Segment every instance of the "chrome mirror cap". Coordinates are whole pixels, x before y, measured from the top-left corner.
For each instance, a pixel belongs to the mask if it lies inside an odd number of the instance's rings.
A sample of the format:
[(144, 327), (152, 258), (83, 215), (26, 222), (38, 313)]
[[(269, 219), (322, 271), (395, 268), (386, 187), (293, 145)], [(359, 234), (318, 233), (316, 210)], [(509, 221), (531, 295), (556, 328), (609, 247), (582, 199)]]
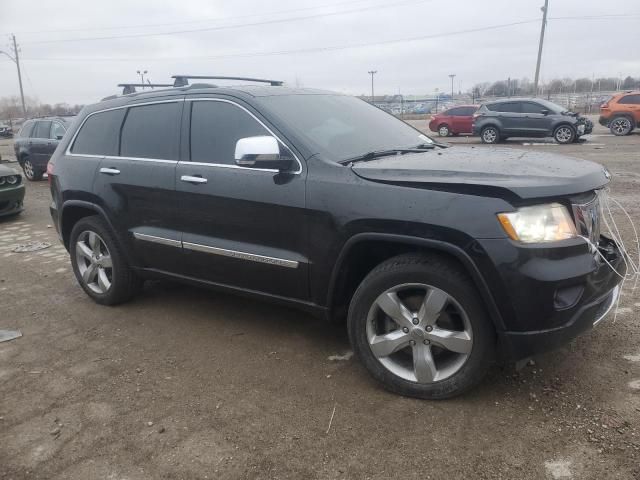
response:
[(242, 138), (237, 141), (235, 149), (235, 160), (238, 165), (245, 166), (253, 166), (264, 161), (271, 161), (278, 160), (280, 156), (280, 149), (277, 139), (271, 136), (255, 136)]

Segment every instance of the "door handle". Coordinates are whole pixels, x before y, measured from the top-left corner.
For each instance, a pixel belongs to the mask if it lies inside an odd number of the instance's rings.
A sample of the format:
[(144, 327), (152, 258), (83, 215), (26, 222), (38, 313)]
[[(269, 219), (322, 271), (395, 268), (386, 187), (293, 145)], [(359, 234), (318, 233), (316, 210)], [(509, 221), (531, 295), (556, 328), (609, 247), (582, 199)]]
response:
[(116, 175), (120, 174), (120, 170), (113, 168), (100, 168), (100, 173), (111, 175)]
[(199, 176), (194, 176), (184, 175), (180, 177), (180, 180), (188, 183), (197, 184), (206, 184), (208, 180), (206, 178)]

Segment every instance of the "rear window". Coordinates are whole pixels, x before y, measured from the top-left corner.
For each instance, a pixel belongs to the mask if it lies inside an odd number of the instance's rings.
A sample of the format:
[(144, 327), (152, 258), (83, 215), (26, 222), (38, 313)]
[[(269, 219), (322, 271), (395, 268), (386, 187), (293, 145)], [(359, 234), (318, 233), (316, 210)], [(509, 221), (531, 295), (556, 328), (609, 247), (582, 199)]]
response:
[(31, 136), (33, 138), (49, 139), (49, 137), (51, 126), (52, 121), (38, 121), (34, 130)]
[(107, 111), (94, 114), (88, 117), (82, 126), (77, 136), (71, 149), (71, 153), (83, 155), (106, 155), (113, 156), (118, 155), (119, 132), (126, 110), (127, 109), (117, 109), (115, 110)]
[(634, 94), (630, 95), (627, 95), (619, 99), (618, 104), (640, 104), (640, 94)]
[(120, 155), (127, 157), (147, 158), (173, 160), (178, 160), (179, 120), (182, 103), (172, 102), (133, 107), (129, 108), (122, 130), (120, 146)]
[(30, 136), (33, 129), (34, 123), (33, 121), (27, 121), (22, 127), (18, 133), (18, 137), (28, 137)]

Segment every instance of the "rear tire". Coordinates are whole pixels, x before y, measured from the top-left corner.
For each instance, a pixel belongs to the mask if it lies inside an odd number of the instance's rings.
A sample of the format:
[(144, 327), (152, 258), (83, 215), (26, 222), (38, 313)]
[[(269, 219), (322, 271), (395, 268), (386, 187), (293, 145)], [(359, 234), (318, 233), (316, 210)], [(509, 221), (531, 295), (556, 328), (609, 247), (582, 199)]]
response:
[(22, 162), (22, 167), (25, 177), (30, 181), (39, 181), (42, 179), (44, 171), (34, 166), (32, 162), (29, 157), (30, 156), (25, 156)]
[(132, 270), (128, 264), (124, 253), (111, 230), (104, 220), (98, 216), (89, 216), (81, 219), (75, 224), (71, 232), (69, 248), (72, 266), (77, 280), (87, 295), (99, 304), (108, 305), (114, 305), (128, 301), (142, 288), (143, 281)]
[(447, 137), (451, 134), (449, 126), (445, 124), (441, 124), (438, 128), (438, 135), (441, 137)]
[(500, 138), (500, 133), (497, 127), (493, 126), (488, 126), (483, 128), (480, 135), (481, 137), (482, 143), (489, 144), (495, 144), (499, 142)]
[(633, 129), (633, 125), (631, 121), (628, 117), (624, 116), (617, 116), (612, 119), (609, 125), (610, 130), (613, 135), (618, 136), (625, 136), (631, 133)]
[(348, 319), (349, 338), (354, 351), (371, 375), (387, 389), (398, 394), (426, 399), (442, 399), (459, 395), (479, 383), (484, 376), (495, 355), (495, 331), (471, 279), (459, 266), (445, 258), (407, 253), (385, 261), (369, 273), (355, 292), (350, 305)]

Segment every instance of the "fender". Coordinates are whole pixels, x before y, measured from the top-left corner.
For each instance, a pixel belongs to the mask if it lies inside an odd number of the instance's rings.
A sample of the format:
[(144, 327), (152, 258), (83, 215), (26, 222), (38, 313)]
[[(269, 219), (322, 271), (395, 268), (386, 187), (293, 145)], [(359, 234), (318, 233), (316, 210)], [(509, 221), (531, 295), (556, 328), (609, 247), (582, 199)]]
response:
[(351, 249), (358, 243), (371, 240), (392, 242), (418, 246), (440, 251), (451, 255), (458, 259), (470, 275), (479, 292), (484, 303), (497, 329), (502, 331), (506, 329), (502, 316), (496, 304), (492, 294), (483, 276), (473, 261), (465, 251), (459, 247), (450, 243), (437, 240), (395, 234), (379, 233), (359, 233), (348, 239), (343, 246), (339, 254), (331, 275), (329, 289), (327, 306), (333, 305), (335, 285), (341, 268)]

